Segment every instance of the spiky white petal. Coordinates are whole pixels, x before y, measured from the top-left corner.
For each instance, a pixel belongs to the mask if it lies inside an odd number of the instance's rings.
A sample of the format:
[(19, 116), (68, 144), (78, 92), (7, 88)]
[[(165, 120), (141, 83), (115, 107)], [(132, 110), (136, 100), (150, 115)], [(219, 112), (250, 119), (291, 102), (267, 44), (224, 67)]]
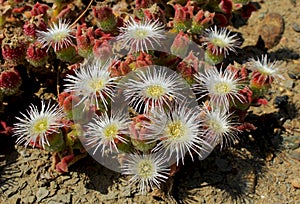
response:
[(116, 145), (116, 140), (120, 140), (118, 141), (125, 143), (128, 141), (124, 137), (124, 135), (128, 134), (129, 119), (126, 115), (119, 113), (113, 114), (109, 117), (106, 111), (104, 114), (100, 116), (96, 115), (93, 119), (93, 121), (89, 122), (86, 126), (85, 136), (86, 140), (86, 145), (90, 147), (94, 148), (93, 156), (99, 148), (103, 155), (108, 148), (112, 153), (114, 150), (118, 153), (118, 149)]
[(235, 48), (239, 46), (239, 42), (237, 36), (237, 34), (231, 35), (231, 32), (226, 28), (225, 27), (218, 29), (217, 26), (212, 27), (205, 30), (205, 33), (203, 39), (203, 43), (206, 47), (212, 51), (212, 54), (218, 55), (220, 54), (224, 54), (225, 56), (229, 54), (229, 51), (236, 52)]
[(24, 142), (26, 147), (32, 142), (34, 148), (37, 144), (40, 146), (44, 147), (45, 144), (50, 145), (47, 138), (48, 135), (59, 132), (59, 128), (64, 126), (61, 121), (64, 116), (62, 109), (57, 106), (59, 105), (50, 105), (50, 102), (46, 105), (43, 100), (41, 103), (41, 110), (39, 111), (37, 106), (31, 104), (26, 114), (21, 113), (22, 117), (15, 117), (20, 121), (14, 124), (13, 132), (13, 136), (17, 137), (16, 144), (20, 144)]
[(124, 85), (125, 89), (124, 92), (125, 98), (129, 103), (129, 105), (133, 106), (136, 111), (147, 113), (156, 108), (161, 108), (165, 105), (169, 107), (173, 101), (178, 102), (184, 99), (184, 96), (180, 93), (185, 87), (184, 81), (180, 78), (178, 74), (174, 72), (168, 72), (167, 68), (157, 66), (148, 67), (146, 70), (138, 70), (135, 74), (136, 76), (131, 77)]
[(85, 102), (85, 104), (95, 105), (99, 110), (99, 100), (101, 101), (107, 111), (108, 100), (107, 102), (107, 97), (112, 99), (113, 95), (113, 89), (115, 86), (114, 80), (115, 82), (116, 77), (111, 77), (110, 74), (109, 67), (111, 64), (111, 60), (107, 60), (104, 64), (97, 60), (95, 60), (90, 63), (82, 64), (79, 69), (75, 69), (75, 76), (68, 74), (65, 81), (70, 83), (65, 84), (66, 89), (64, 90), (67, 92), (73, 92), (77, 96), (82, 97), (78, 104)]
[(133, 175), (129, 181), (130, 185), (134, 185), (134, 184), (138, 183), (138, 187), (141, 193), (145, 194), (150, 186), (152, 190), (156, 185), (159, 189), (161, 183), (166, 181), (168, 179), (168, 175), (169, 171), (167, 159), (163, 156), (158, 154), (149, 154), (141, 155), (136, 153), (134, 154), (128, 154), (122, 166), (122, 174), (127, 175)]
[(196, 108), (189, 108), (185, 103), (182, 105), (178, 105), (172, 110), (166, 112), (158, 111), (153, 112), (149, 117), (151, 122), (147, 128), (149, 133), (146, 139), (154, 141), (159, 141), (157, 145), (153, 150), (154, 152), (161, 151), (171, 159), (175, 154), (176, 164), (178, 165), (181, 158), (182, 163), (184, 163), (184, 157), (187, 151), (193, 160), (193, 152), (201, 156), (200, 152), (210, 151), (211, 147), (201, 136), (202, 132), (200, 132), (200, 120), (198, 116), (199, 112)]
[(130, 52), (146, 51), (156, 48), (154, 47), (160, 45), (160, 40), (165, 38), (164, 34), (164, 26), (157, 20), (153, 21), (149, 20), (146, 20), (137, 22), (132, 18), (125, 23), (125, 26), (120, 28), (120, 34), (117, 36), (117, 40), (121, 42), (123, 47), (124, 48), (128, 47), (130, 48)]
[(231, 120), (232, 116), (232, 113), (227, 113), (224, 109), (216, 108), (208, 108), (208, 107), (204, 105), (202, 109), (202, 118), (201, 128), (204, 133), (203, 134), (203, 138), (204, 136), (206, 141), (207, 141), (214, 147), (219, 144), (220, 144), (222, 150), (223, 147), (231, 144), (238, 140), (238, 136), (237, 136), (240, 131), (236, 128), (235, 129), (236, 124)]
[(47, 28), (47, 31), (37, 31), (37, 39), (43, 46), (44, 47), (48, 47), (48, 49), (52, 46), (54, 49), (54, 51), (57, 51), (70, 45), (72, 45), (72, 38), (75, 38), (73, 32), (74, 34), (75, 29), (65, 20), (59, 19), (57, 24), (54, 22), (50, 28)]
[(197, 83), (194, 87), (197, 94), (199, 94), (199, 99), (208, 96), (210, 97), (210, 101), (213, 106), (221, 108), (228, 110), (230, 106), (230, 103), (234, 103), (235, 99), (240, 100), (238, 101), (243, 102), (243, 96), (239, 92), (242, 88), (242, 84), (239, 78), (236, 77), (236, 72), (231, 71), (226, 69), (225, 71), (218, 71), (217, 67), (212, 67), (207, 69), (202, 73), (198, 72), (195, 76), (195, 79)]
[(272, 62), (269, 60), (267, 55), (262, 55), (260, 60), (258, 57), (255, 61), (254, 57), (249, 60), (249, 69), (253, 71), (252, 73), (252, 77), (254, 78), (258, 78), (258, 81), (263, 83), (268, 80), (269, 82), (275, 81), (279, 79), (284, 79), (284, 78), (280, 73), (280, 67), (278, 66), (276, 61)]

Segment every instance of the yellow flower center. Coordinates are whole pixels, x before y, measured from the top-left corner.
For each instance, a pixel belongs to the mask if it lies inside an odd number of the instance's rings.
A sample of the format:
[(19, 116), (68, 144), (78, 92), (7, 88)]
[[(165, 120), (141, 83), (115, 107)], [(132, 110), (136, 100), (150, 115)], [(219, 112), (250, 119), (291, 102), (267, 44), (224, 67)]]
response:
[(118, 128), (116, 124), (109, 124), (104, 130), (104, 136), (107, 138), (112, 138), (112, 139), (116, 137), (118, 133)]
[(58, 32), (53, 34), (53, 39), (55, 42), (59, 42), (64, 40), (66, 37), (67, 36), (66, 33), (62, 32)]
[(143, 39), (147, 37), (148, 36), (148, 32), (144, 29), (139, 29), (141, 30), (136, 30), (136, 37), (140, 39)]
[(174, 139), (182, 137), (184, 134), (183, 124), (179, 121), (174, 121), (170, 122), (167, 126), (167, 130), (166, 131), (168, 136), (169, 136)]
[(104, 81), (101, 79), (97, 79), (99, 80), (94, 80), (89, 83), (89, 87), (90, 86), (92, 90), (98, 91), (103, 89), (105, 85)]
[(153, 174), (154, 169), (153, 166), (150, 161), (146, 160), (142, 160), (144, 161), (139, 162), (138, 166), (138, 170), (137, 170), (139, 175), (142, 177), (147, 178), (151, 177)]
[(148, 97), (157, 99), (158, 98), (164, 95), (165, 94), (165, 90), (162, 86), (156, 85), (151, 85), (147, 87), (146, 90), (145, 90)]
[(211, 129), (216, 133), (222, 133), (223, 131), (223, 127), (221, 123), (217, 120), (213, 119), (210, 119), (208, 123), (209, 128)]
[(226, 43), (224, 40), (216, 37), (212, 39), (211, 42), (214, 46), (220, 47), (224, 48), (222, 47), (226, 47), (227, 44)]
[(32, 129), (34, 133), (43, 133), (47, 131), (49, 127), (47, 126), (49, 126), (48, 121), (46, 118), (42, 118), (42, 119), (37, 120), (34, 124)]
[(225, 82), (216, 82), (218, 83), (214, 84), (213, 88), (213, 92), (220, 95), (226, 94), (230, 92), (231, 91), (231, 87), (230, 84), (229, 84)]

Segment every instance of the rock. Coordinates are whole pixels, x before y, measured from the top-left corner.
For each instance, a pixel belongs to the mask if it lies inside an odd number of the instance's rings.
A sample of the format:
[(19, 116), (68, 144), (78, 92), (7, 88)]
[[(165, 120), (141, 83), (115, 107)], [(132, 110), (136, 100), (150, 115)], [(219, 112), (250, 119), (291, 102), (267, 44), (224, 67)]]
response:
[(300, 32), (300, 25), (297, 23), (293, 23), (292, 26), (293, 30), (296, 32)]
[(300, 178), (296, 178), (292, 180), (291, 183), (293, 187), (299, 189), (300, 187)]
[(276, 96), (273, 103), (276, 109), (277, 108), (282, 108), (284, 107), (288, 104), (288, 100), (290, 98), (286, 95), (282, 95), (284, 96)]
[(41, 189), (40, 187), (36, 194), (37, 202), (41, 202), (40, 201), (48, 196), (49, 192), (47, 189), (48, 188), (42, 187)]
[(72, 178), (63, 183), (66, 185), (68, 185), (72, 186), (79, 182), (80, 179), (78, 178)]
[(284, 22), (283, 18), (280, 14), (276, 13), (268, 13), (264, 18), (258, 30), (259, 35), (260, 35), (264, 42), (265, 43), (265, 47), (269, 49), (275, 46), (279, 43), (281, 38), (284, 31)]

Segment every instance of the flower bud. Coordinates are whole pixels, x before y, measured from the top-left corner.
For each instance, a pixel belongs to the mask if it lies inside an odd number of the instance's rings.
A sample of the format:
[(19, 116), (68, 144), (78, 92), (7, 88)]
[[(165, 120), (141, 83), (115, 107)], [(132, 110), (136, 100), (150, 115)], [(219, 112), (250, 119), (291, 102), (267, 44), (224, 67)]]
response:
[(228, 14), (230, 14), (232, 11), (233, 5), (232, 0), (221, 0), (220, 5), (219, 3), (219, 8), (221, 9), (223, 13)]
[(198, 12), (193, 18), (191, 30), (191, 32), (197, 34), (201, 34), (202, 31), (206, 28), (213, 24), (213, 19), (215, 15), (215, 13), (211, 13), (207, 11), (199, 10)]
[(19, 92), (19, 89), (22, 83), (22, 80), (20, 75), (19, 75), (18, 71), (13, 68), (11, 68), (7, 70), (1, 72), (0, 77), (0, 89), (3, 94), (9, 96), (9, 95), (13, 95)]
[(46, 48), (42, 48), (42, 45), (38, 42), (34, 42), (36, 43), (31, 43), (28, 48), (26, 54), (26, 59), (29, 63), (35, 67), (39, 67), (45, 65), (48, 59), (48, 54), (46, 50)]
[(192, 84), (193, 80), (193, 76), (196, 72), (197, 74), (199, 61), (198, 58), (195, 56), (194, 56), (193, 52), (190, 52), (188, 56), (185, 58), (178, 64), (177, 69), (189, 84)]
[(172, 54), (177, 56), (183, 58), (185, 57), (189, 46), (190, 41), (187, 34), (183, 34), (185, 33), (182, 31), (180, 31), (175, 38), (173, 43), (170, 49), (170, 50)]
[(43, 19), (39, 18), (35, 18), (31, 21), (26, 21), (23, 27), (23, 31), (25, 35), (33, 39), (37, 37), (36, 35), (37, 31), (38, 30), (45, 31), (47, 30), (47, 26)]
[(106, 61), (113, 56), (112, 51), (112, 47), (107, 40), (95, 40), (95, 43), (93, 47), (93, 53), (96, 59), (100, 60), (104, 62)]
[(58, 59), (59, 59), (64, 62), (74, 62), (74, 59), (77, 59), (73, 57), (75, 57), (77, 53), (76, 48), (72, 45), (70, 45), (66, 47), (63, 47), (57, 50), (55, 53)]
[(211, 65), (216, 65), (222, 62), (224, 58), (224, 54), (213, 54), (209, 49), (205, 51), (205, 57), (204, 55), (205, 61), (206, 62)]
[(147, 128), (146, 130), (145, 123), (150, 121), (149, 120), (145, 115), (139, 115), (135, 117), (129, 128), (130, 129), (131, 139), (132, 144), (135, 148), (136, 149), (143, 152), (146, 152), (152, 149), (156, 144), (147, 142), (145, 138), (145, 134), (147, 133)]
[(87, 28), (86, 24), (83, 24), (78, 26), (76, 34), (76, 40), (77, 44), (78, 52), (79, 55), (86, 58), (87, 57), (92, 53), (92, 49), (94, 45), (95, 35), (94, 31), (92, 27)]
[(47, 139), (49, 143), (49, 145), (47, 144), (44, 145), (44, 149), (47, 151), (52, 152), (60, 152), (64, 150), (65, 148), (65, 144), (63, 136), (63, 134), (60, 130), (58, 133), (52, 133), (51, 135), (47, 135)]
[(32, 10), (30, 12), (32, 16), (46, 15), (44, 14), (46, 14), (48, 9), (49, 9), (49, 6), (45, 4), (40, 4), (38, 1), (32, 8)]
[(175, 30), (180, 31), (184, 31), (184, 32), (188, 30), (191, 26), (192, 19), (193, 15), (193, 11), (194, 7), (190, 5), (189, 4), (189, 3), (185, 6), (184, 7), (179, 4), (177, 4), (174, 6), (175, 12), (174, 20), (173, 21), (173, 25), (175, 29)]
[(111, 32), (117, 29), (117, 20), (114, 14), (113, 13), (111, 8), (105, 6), (103, 7), (94, 7), (93, 10), (93, 15), (96, 19), (96, 23), (99, 28), (105, 32)]
[(128, 63), (122, 61), (119, 61), (112, 63), (112, 66), (110, 66), (109, 70), (111, 73), (111, 77), (115, 77), (124, 76), (130, 72), (131, 70), (128, 64)]
[(2, 42), (2, 55), (5, 61), (9, 62), (9, 63), (17, 65), (18, 64), (22, 63), (25, 57), (26, 47), (25, 43), (19, 39), (18, 38), (17, 36), (13, 36), (11, 37), (5, 37), (3, 41)]

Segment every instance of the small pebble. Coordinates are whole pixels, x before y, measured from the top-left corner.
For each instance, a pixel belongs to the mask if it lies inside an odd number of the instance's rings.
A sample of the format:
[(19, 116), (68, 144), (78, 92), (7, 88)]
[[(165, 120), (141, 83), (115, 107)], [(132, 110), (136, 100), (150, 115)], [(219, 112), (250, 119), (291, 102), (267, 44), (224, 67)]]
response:
[(300, 32), (300, 25), (296, 23), (294, 23), (293, 22), (292, 27), (295, 32)]
[(74, 185), (79, 182), (80, 179), (78, 178), (73, 178), (71, 179), (70, 179), (64, 182), (64, 184), (68, 185), (72, 185), (70, 186)]
[(274, 104), (275, 108), (280, 108), (285, 107), (288, 103), (288, 99), (290, 98), (286, 95), (282, 95), (284, 96), (276, 96), (274, 100)]
[(293, 187), (299, 189), (300, 187), (300, 178), (296, 178), (292, 180), (291, 183)]

